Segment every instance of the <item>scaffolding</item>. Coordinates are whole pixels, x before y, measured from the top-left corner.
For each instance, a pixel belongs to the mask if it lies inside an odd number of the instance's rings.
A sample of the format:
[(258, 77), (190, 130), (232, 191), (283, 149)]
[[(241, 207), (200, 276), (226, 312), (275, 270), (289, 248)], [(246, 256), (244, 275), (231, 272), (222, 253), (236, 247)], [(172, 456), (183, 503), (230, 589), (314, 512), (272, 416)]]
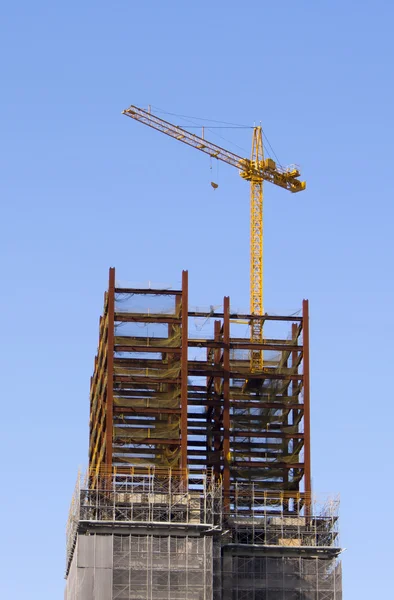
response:
[(228, 553), (224, 560), (223, 574), (224, 580), (223, 598), (231, 600), (342, 600), (341, 571), (341, 564), (334, 558), (299, 556), (290, 556), (236, 555)]
[(84, 557), (83, 577), (86, 577), (86, 555), (92, 555), (91, 571), (97, 573), (94, 557), (106, 554), (106, 564), (110, 565), (112, 598), (119, 600), (284, 600), (341, 600), (341, 568), (338, 558), (340, 552), (338, 525), (339, 498), (306, 499), (304, 494), (261, 492), (259, 486), (238, 483), (228, 511), (224, 511), (222, 485), (210, 470), (203, 476), (153, 469), (148, 473), (134, 472), (128, 475), (101, 473), (94, 481), (87, 475), (78, 479), (71, 505), (67, 530), (67, 573), (70, 589), (75, 589), (79, 570), (75, 564), (81, 551)]
[[(67, 531), (67, 576), (71, 578), (69, 588), (74, 589), (78, 571), (72, 561), (78, 561), (78, 547), (82, 546), (86, 566), (86, 554), (96, 555), (97, 537), (105, 538), (106, 564), (111, 564), (112, 576), (112, 598), (119, 600), (181, 599), (202, 600), (213, 600), (214, 571), (220, 575), (220, 554), (214, 543), (214, 535), (219, 534), (222, 520), (222, 492), (220, 484), (210, 472), (203, 476), (187, 475), (169, 471), (152, 469), (150, 473), (134, 472), (128, 475), (101, 473), (94, 482), (88, 475), (83, 479), (78, 479), (70, 509)], [(88, 542), (92, 547), (86, 548)]]
[(340, 551), (338, 525), (339, 498), (320, 499), (312, 497), (307, 499), (304, 494), (274, 493), (262, 492), (256, 485), (236, 484), (235, 499), (231, 505), (229, 515), (224, 515), (223, 532), (221, 539), (222, 571), (222, 597), (226, 600), (341, 600), (341, 566), (338, 560)]
[(307, 501), (304, 494), (300, 493), (296, 497), (287, 493), (277, 494), (262, 492), (252, 484), (248, 485), (237, 484), (234, 503), (230, 507), (230, 511), (225, 517), (225, 522), (228, 529), (226, 540), (229, 544), (256, 545), (271, 547), (312, 548), (339, 549), (339, 538), (338, 521), (339, 501), (338, 497), (327, 498), (322, 502), (313, 497)]

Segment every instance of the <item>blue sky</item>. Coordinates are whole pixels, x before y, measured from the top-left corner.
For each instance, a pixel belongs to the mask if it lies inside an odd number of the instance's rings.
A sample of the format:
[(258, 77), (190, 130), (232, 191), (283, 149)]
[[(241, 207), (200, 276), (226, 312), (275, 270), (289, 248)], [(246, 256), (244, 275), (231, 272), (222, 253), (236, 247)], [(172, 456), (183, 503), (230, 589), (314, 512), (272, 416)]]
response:
[[(351, 600), (386, 596), (391, 580), (393, 522), (389, 503), (394, 489), (389, 464), (393, 450), (391, 386), (392, 342), (394, 335), (392, 262), (393, 180), (393, 80), (392, 3), (385, 1), (253, 2), (243, 6), (238, 2), (127, 1), (4, 2), (1, 11), (1, 179), (2, 220), (1, 345), (2, 416), (0, 427), (3, 490), (0, 496), (2, 527), (0, 595), (5, 598), (53, 599), (63, 597), (64, 528), (78, 465), (86, 465), (88, 434), (88, 395), (108, 266), (116, 266), (119, 279), (135, 282), (156, 281), (177, 284), (183, 268), (190, 269), (190, 305), (219, 304), (227, 293), (237, 307), (248, 307), (249, 249), (248, 187), (231, 167), (213, 165), (212, 175), (208, 158), (120, 115), (130, 104), (155, 106), (173, 113), (250, 125), (260, 122), (282, 163), (299, 163), (309, 190), (296, 195), (265, 185), (265, 294), (267, 311), (297, 311), (304, 296), (311, 302), (311, 355), (313, 480), (315, 491), (341, 493), (345, 598)], [(238, 144), (249, 155), (251, 130), (224, 130), (212, 141)], [(212, 178), (220, 184), (216, 192), (208, 185)]]

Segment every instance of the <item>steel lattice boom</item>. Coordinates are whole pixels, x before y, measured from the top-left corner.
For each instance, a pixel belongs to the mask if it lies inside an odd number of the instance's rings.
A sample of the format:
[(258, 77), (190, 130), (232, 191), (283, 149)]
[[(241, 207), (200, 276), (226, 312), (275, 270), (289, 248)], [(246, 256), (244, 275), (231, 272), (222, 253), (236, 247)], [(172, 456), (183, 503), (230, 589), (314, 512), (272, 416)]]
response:
[[(252, 151), (250, 159), (244, 158), (182, 128), (162, 119), (148, 111), (132, 105), (121, 113), (203, 152), (208, 155), (239, 169), (241, 177), (251, 183), (250, 229), (250, 314), (263, 315), (263, 182), (267, 181), (295, 193), (306, 189), (306, 183), (299, 180), (300, 174), (299, 170), (294, 166), (284, 168), (280, 167), (271, 158), (263, 159), (262, 127), (255, 127), (253, 132)], [(251, 341), (262, 342), (262, 321), (253, 321), (251, 327)], [(251, 351), (251, 366), (254, 373), (262, 367), (263, 361), (261, 350)]]

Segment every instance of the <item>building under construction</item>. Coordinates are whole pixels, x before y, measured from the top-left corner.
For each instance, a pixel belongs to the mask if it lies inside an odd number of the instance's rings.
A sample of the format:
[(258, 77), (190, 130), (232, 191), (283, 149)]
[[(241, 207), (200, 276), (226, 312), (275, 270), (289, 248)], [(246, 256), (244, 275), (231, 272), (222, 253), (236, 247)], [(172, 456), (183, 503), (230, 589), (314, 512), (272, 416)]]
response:
[[(299, 315), (251, 315), (232, 310), (228, 296), (220, 309), (190, 309), (188, 301), (188, 272), (183, 272), (181, 289), (137, 289), (117, 282), (112, 268), (99, 327), (99, 345), (91, 380), (90, 409), (89, 467), (85, 476), (79, 475), (70, 510), (67, 532), (66, 600), (342, 600), (338, 531), (338, 499), (317, 499), (311, 493), (308, 301), (304, 301)], [(253, 340), (249, 332), (256, 323), (263, 333), (259, 341)], [(261, 369), (253, 368), (255, 354), (260, 355)]]

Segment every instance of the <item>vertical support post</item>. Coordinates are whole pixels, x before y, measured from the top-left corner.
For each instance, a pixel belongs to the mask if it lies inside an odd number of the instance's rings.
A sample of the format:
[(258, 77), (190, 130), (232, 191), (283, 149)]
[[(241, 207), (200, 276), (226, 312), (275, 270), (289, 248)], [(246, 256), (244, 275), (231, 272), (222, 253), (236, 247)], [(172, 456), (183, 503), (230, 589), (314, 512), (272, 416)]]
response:
[[(214, 465), (214, 472), (216, 477), (219, 477), (220, 473), (220, 430), (221, 426), (220, 419), (220, 406), (217, 406), (217, 402), (221, 392), (221, 379), (215, 376), (213, 389), (214, 393), (213, 423), (214, 433), (213, 431)], [(214, 326), (214, 340), (219, 343), (221, 336), (221, 322), (215, 319)], [(215, 348), (214, 353), (214, 368), (219, 370), (220, 366), (221, 352), (220, 348)]]
[(188, 401), (188, 271), (182, 271), (182, 338), (181, 361), (181, 468), (187, 471), (187, 423)]
[(112, 456), (113, 434), (113, 413), (114, 359), (114, 323), (115, 301), (115, 268), (110, 268), (109, 273), (108, 304), (108, 327), (107, 350), (107, 384), (106, 407), (106, 444), (105, 467), (106, 475), (110, 476), (112, 472)]
[(224, 466), (223, 471), (224, 512), (228, 512), (230, 507), (230, 423), (229, 379), (230, 369), (230, 316), (229, 297), (224, 297), (224, 312), (223, 335), (223, 455), (223, 462)]
[(307, 502), (310, 506), (311, 490), (311, 455), (310, 432), (310, 374), (309, 351), (309, 305), (308, 300), (303, 300), (302, 311), (303, 309), (303, 376), (304, 398), (304, 489), (306, 493)]

